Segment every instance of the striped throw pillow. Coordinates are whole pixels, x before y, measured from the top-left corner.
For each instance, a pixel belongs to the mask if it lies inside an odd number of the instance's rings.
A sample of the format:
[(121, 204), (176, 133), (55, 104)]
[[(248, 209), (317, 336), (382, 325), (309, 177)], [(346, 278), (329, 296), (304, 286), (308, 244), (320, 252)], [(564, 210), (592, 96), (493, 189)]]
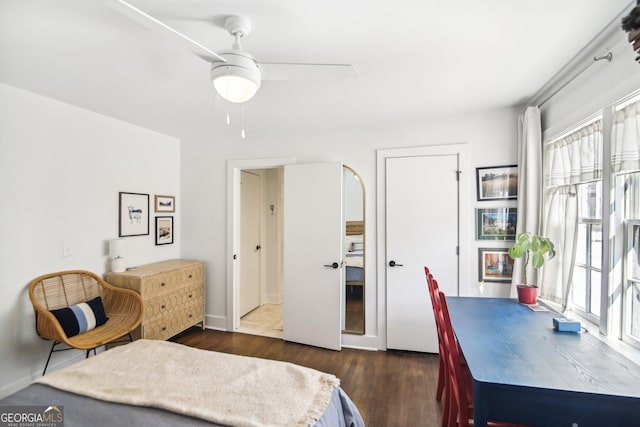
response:
[(101, 297), (97, 297), (92, 300), (72, 306), (50, 311), (57, 318), (68, 338), (95, 328), (106, 323), (108, 319), (105, 312)]

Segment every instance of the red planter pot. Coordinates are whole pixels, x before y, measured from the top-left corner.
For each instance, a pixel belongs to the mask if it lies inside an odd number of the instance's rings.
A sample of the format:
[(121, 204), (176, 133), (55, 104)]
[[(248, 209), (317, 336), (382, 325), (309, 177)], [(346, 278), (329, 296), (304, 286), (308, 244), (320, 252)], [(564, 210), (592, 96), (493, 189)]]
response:
[(532, 305), (537, 303), (538, 290), (538, 286), (524, 285), (517, 285), (517, 289), (518, 299), (519, 303), (523, 304)]

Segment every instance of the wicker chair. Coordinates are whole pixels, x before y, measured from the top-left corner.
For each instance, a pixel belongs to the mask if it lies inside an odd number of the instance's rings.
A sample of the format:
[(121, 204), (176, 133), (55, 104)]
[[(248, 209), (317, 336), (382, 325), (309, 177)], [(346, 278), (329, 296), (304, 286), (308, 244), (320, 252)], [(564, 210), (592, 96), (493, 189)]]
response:
[[(34, 279), (29, 285), (29, 296), (34, 308), (36, 319), (36, 329), (39, 336), (53, 342), (43, 373), (45, 374), (53, 352), (74, 349), (86, 350), (86, 357), (99, 346), (124, 341), (118, 339), (128, 336), (128, 341), (132, 341), (131, 332), (142, 323), (144, 312), (144, 305), (141, 296), (133, 291), (112, 286), (93, 273), (82, 270), (72, 270), (47, 274)], [(57, 319), (50, 311), (89, 301), (99, 296), (101, 297), (108, 320), (105, 324), (71, 337), (67, 336)], [(67, 344), (67, 348), (55, 349), (58, 344)]]

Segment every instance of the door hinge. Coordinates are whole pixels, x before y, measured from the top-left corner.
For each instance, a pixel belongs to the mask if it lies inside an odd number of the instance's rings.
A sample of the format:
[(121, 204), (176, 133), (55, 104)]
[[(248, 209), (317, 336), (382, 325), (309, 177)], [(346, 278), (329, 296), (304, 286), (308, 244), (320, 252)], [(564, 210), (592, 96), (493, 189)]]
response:
[(233, 260), (236, 260), (237, 258), (237, 254), (233, 254)]
[(459, 181), (460, 179), (460, 174), (463, 172), (460, 170), (456, 170), (456, 181)]
[(459, 256), (459, 246), (456, 246), (456, 255)]

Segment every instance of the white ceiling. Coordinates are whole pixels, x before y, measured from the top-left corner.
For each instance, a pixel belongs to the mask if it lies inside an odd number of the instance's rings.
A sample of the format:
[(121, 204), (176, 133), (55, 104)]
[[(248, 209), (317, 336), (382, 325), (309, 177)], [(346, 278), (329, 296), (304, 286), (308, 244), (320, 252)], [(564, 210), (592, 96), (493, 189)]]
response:
[[(517, 105), (526, 101), (601, 30), (630, 5), (629, 0), (460, 0), (456, 1), (434, 0), (129, 0), (133, 4), (214, 51), (230, 48), (232, 40), (221, 24), (227, 14), (243, 15), (252, 21), (253, 32), (243, 40), (243, 48), (263, 62), (346, 63), (355, 65), (360, 77), (354, 80), (304, 81), (265, 81), (255, 97), (245, 105), (247, 134), (302, 127), (359, 126)], [(118, 13), (102, 0), (0, 0), (0, 81), (181, 138), (214, 137), (222, 131), (226, 104), (216, 97), (209, 81), (209, 65), (188, 51)], [(237, 118), (240, 111), (234, 106), (230, 113)]]

